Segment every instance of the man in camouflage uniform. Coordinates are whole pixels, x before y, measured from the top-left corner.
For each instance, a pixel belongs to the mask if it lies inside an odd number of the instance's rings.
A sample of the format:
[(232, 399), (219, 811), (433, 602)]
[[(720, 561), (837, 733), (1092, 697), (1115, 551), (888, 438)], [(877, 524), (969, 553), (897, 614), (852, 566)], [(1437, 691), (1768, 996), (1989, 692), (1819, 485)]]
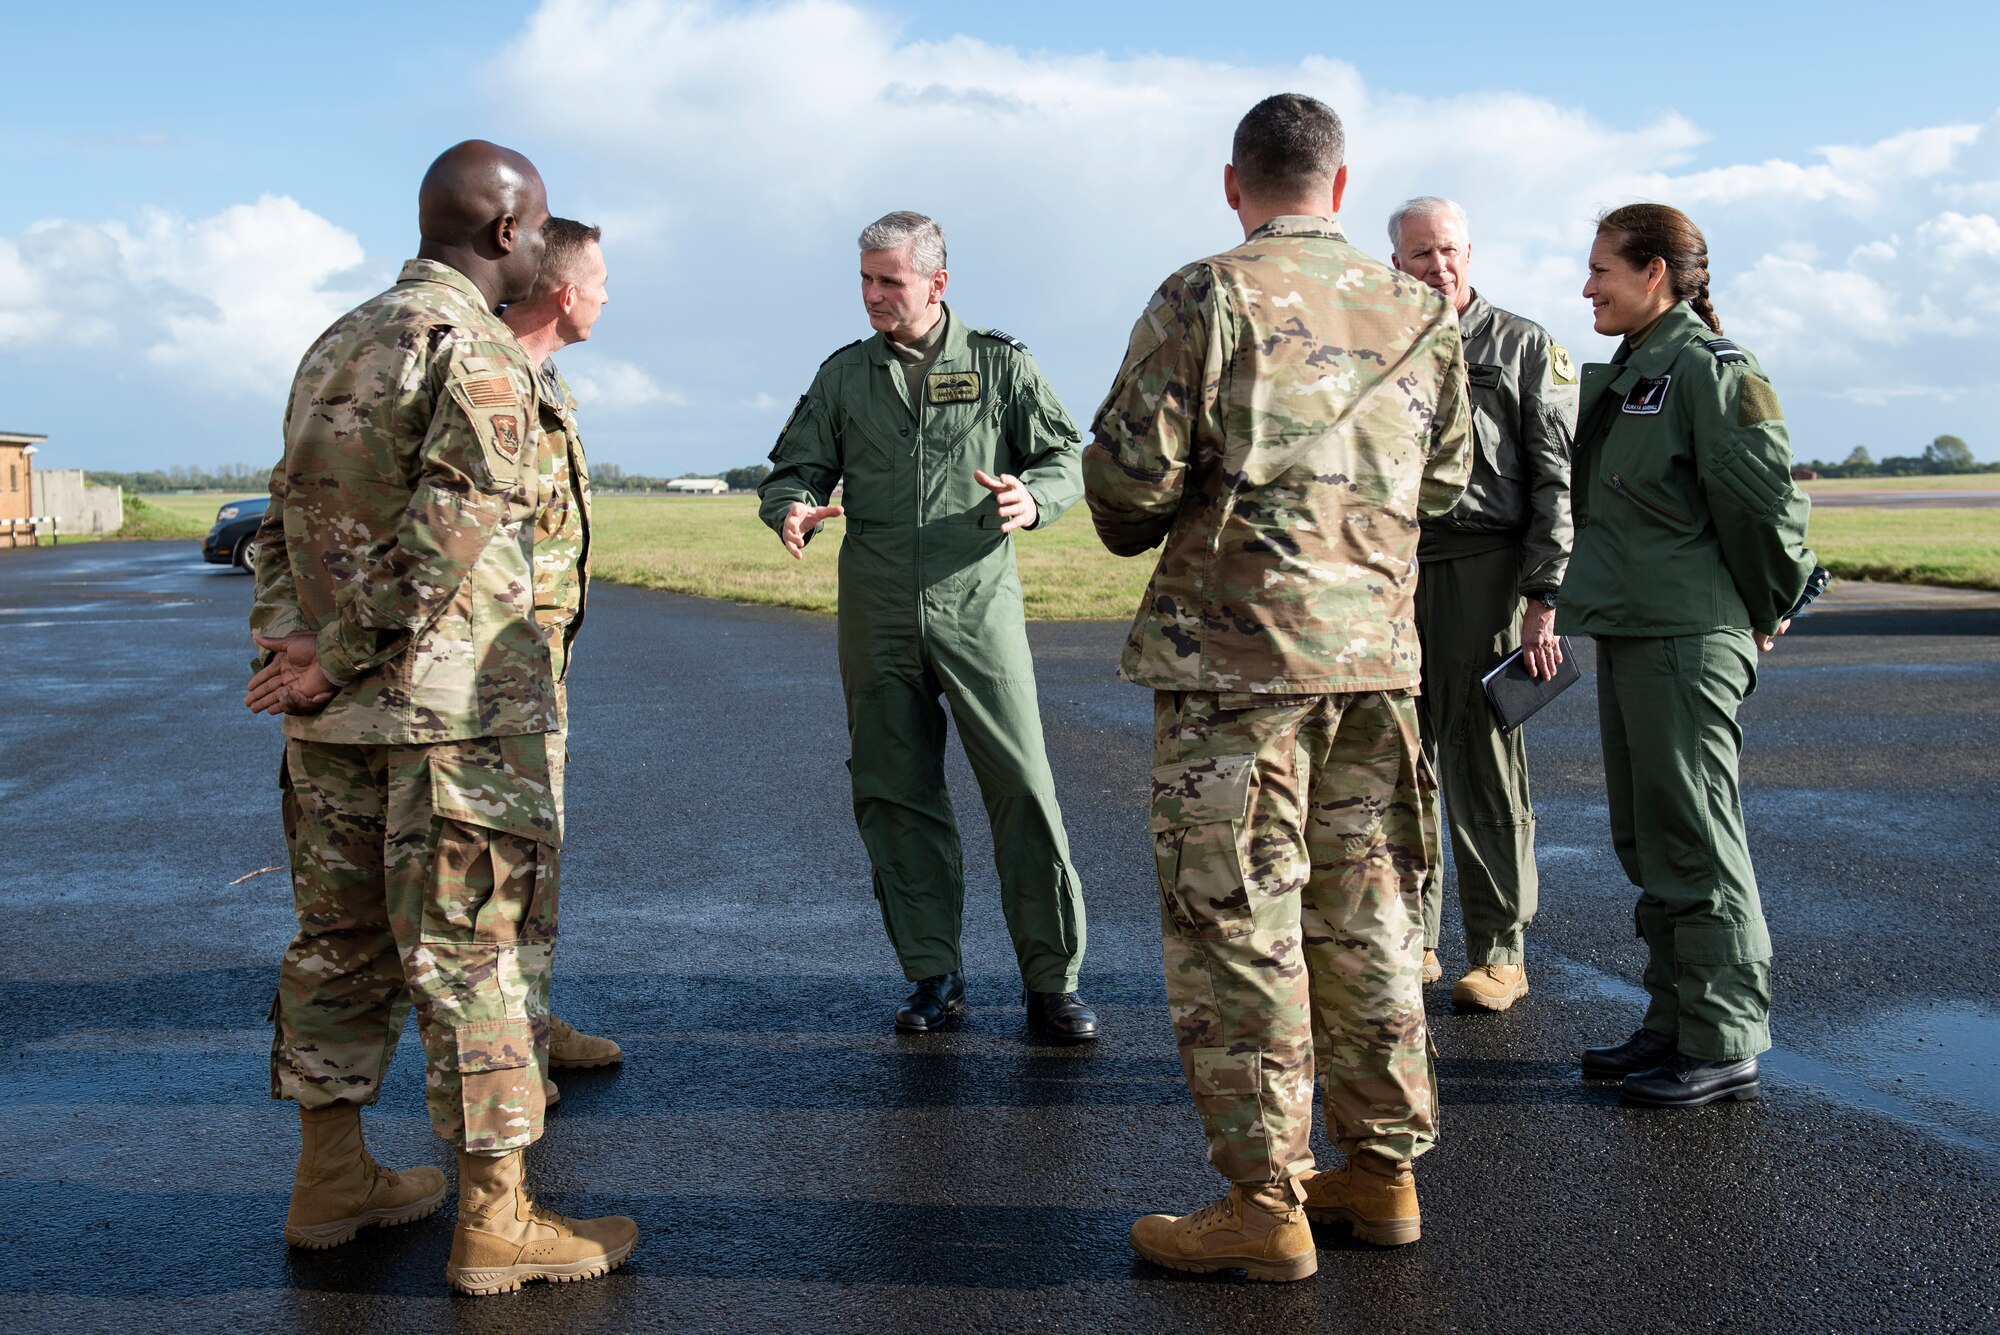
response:
[[(557, 723), (548, 736), (548, 763), (558, 827), (563, 823), (567, 727), (566, 673), (575, 636), (582, 623), (588, 578), (590, 492), (587, 466), (576, 421), (576, 400), (553, 359), (554, 351), (587, 339), (608, 298), (600, 229), (563, 218), (551, 218), (545, 229), (546, 251), (535, 289), (528, 299), (509, 305), (501, 316), (539, 369), (539, 492), (544, 504), (536, 519), (533, 554), (535, 619), (548, 639)], [(549, 1066), (590, 1069), (621, 1062), (623, 1052), (614, 1040), (582, 1033), (550, 1011)], [(548, 1104), (560, 1097), (552, 1079), (544, 1085)]]
[[(1468, 969), (1451, 994), (1459, 1007), (1502, 1012), (1529, 991), (1522, 940), (1537, 908), (1538, 879), (1524, 737), (1502, 732), (1479, 683), (1482, 676), (1517, 647), (1534, 676), (1552, 676), (1562, 661), (1553, 618), (1570, 542), (1569, 457), (1577, 403), (1577, 373), (1568, 355), (1539, 325), (1489, 303), (1467, 281), (1472, 247), (1464, 211), (1451, 200), (1424, 196), (1401, 205), (1388, 223), (1395, 267), (1427, 283), (1455, 305), (1464, 342), (1476, 445), (1470, 482), (1458, 506), (1422, 524), (1417, 609), (1424, 677), (1419, 713), (1426, 752), (1439, 779), (1465, 926)], [(1442, 977), (1437, 955), (1444, 881), (1441, 865), (1424, 883), (1425, 982)]]
[[(1435, 1091), (1419, 975), (1422, 944), (1419, 885), (1435, 858), (1424, 816), (1434, 798), (1421, 757), (1414, 696), (1420, 668), (1412, 605), (1419, 518), (1448, 510), (1464, 486), (1470, 435), (1458, 324), (1442, 297), (1349, 246), (1335, 218), (1347, 181), (1340, 120), (1319, 101), (1287, 93), (1261, 101), (1239, 124), (1224, 187), (1247, 235), (1242, 246), (1184, 267), (1163, 284), (1138, 322), (1084, 458), (1086, 497), (1104, 544), (1126, 556), (1166, 543), (1123, 654), (1121, 676), (1157, 691), (1152, 813), (1169, 1010), (1213, 1165), (1233, 1183), (1227, 1197), (1187, 1216), (1148, 1215), (1132, 1227), (1133, 1248), (1152, 1262), (1189, 1271), (1240, 1269), (1254, 1279), (1303, 1279), (1317, 1270), (1308, 1217), (1345, 1221), (1368, 1243), (1413, 1242), (1420, 1226), (1411, 1164), (1436, 1138)], [(1341, 1169), (1316, 1174), (1308, 1142), (1315, 1070), (1323, 1082), (1329, 1136), (1347, 1159)]]
[(362, 1143), (359, 1108), (373, 1102), (412, 1006), (426, 1053), (427, 1102), (436, 1131), (456, 1146), (461, 1200), (447, 1278), (466, 1293), (504, 1292), (531, 1278), (581, 1279), (605, 1273), (631, 1252), (637, 1228), (625, 1217), (571, 1221), (534, 1203), (523, 1183), (522, 1150), (542, 1133), (549, 966), (556, 934), (559, 830), (546, 737), (556, 722), (547, 644), (532, 615), (531, 545), (543, 499), (536, 470), (535, 369), (494, 307), (529, 293), (544, 247), (545, 187), (527, 158), (472, 140), (445, 152), (426, 173), (418, 198), (422, 246), (393, 287), (337, 321), (309, 350), (295, 378), (260, 544), (252, 636), (272, 658), (252, 676), (246, 704), (286, 715), (285, 817), (299, 930), (284, 955), (273, 1010), (272, 1095), (300, 1103), (304, 1141), (284, 1233), (295, 1246), (332, 1247), (368, 1225), (403, 1223), (430, 1213), (444, 1197), (441, 1174), (379, 1169)]

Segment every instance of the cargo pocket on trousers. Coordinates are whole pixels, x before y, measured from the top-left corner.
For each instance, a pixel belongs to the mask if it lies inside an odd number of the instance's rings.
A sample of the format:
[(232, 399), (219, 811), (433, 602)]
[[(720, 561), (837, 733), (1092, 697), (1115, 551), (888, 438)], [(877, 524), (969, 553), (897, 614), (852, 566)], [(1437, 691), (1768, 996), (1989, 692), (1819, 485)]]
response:
[(1674, 952), (1680, 965), (1730, 965), (1767, 962), (1773, 955), (1767, 927), (1762, 921), (1739, 924), (1720, 923), (1676, 925), (1673, 930)]
[(1151, 829), (1161, 894), (1179, 935), (1197, 939), (1230, 939), (1248, 934), (1254, 928), (1254, 915), (1244, 871), (1243, 839), (1255, 759), (1252, 755), (1200, 758), (1153, 769)]
[(494, 945), (554, 940), (558, 913), (558, 857), (554, 803), (549, 785), (544, 736), (532, 734), (519, 737), (478, 739), (436, 745), (429, 756), (435, 844), (423, 914), (422, 938), (429, 942)]
[(542, 1081), (534, 1066), (534, 1035), (532, 1022), (524, 1017), (462, 1023), (454, 1031), (462, 1115), (465, 1123), (465, 1148), (471, 1151), (505, 1151), (524, 1147), (534, 1141), (545, 1112), (545, 1095)]

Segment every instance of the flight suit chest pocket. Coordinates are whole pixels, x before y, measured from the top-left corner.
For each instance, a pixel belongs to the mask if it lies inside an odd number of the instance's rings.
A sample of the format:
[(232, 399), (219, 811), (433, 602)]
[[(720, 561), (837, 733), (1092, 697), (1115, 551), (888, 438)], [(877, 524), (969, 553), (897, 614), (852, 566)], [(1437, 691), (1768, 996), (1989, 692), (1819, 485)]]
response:
[(557, 926), (559, 829), (543, 733), (442, 743), (431, 748), (427, 758), (433, 819), (433, 844), (423, 899), (421, 937), (428, 942), (462, 945), (503, 945), (554, 940)]
[(1244, 843), (1255, 756), (1204, 757), (1153, 769), (1150, 831), (1153, 836), (1161, 895), (1176, 932), (1187, 939), (1230, 939), (1251, 933), (1255, 925), (1245, 869)]

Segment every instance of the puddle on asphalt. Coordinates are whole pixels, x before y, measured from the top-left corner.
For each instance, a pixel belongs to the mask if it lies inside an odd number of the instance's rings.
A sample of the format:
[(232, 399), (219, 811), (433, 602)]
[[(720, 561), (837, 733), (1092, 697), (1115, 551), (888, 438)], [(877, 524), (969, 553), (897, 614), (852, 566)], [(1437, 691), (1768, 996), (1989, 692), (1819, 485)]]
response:
[(1929, 1100), (1942, 1101), (2000, 1116), (2000, 1010), (1978, 1007), (1914, 1007), (1891, 1012), (1840, 1046), (1841, 1064), (1864, 1072), (1880, 1086), (1898, 1084), (1898, 1092)]

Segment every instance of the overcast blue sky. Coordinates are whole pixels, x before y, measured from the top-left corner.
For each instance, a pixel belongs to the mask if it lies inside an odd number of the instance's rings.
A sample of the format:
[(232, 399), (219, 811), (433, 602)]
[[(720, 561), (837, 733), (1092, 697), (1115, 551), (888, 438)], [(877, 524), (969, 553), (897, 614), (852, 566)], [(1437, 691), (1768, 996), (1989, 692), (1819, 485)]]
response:
[(439, 148), (477, 134), (523, 149), (542, 166), (557, 211), (606, 225), (613, 300), (595, 339), (561, 359), (581, 391), (592, 458), (644, 472), (712, 471), (761, 459), (785, 411), (827, 352), (866, 333), (852, 272), (854, 232), (891, 207), (923, 208), (947, 227), (956, 308), (1027, 340), (1080, 422), (1094, 410), (1145, 298), (1165, 272), (1239, 238), (1218, 190), (1234, 119), (1262, 94), (1290, 89), (1324, 96), (1348, 118), (1353, 182), (1345, 223), (1356, 242), (1381, 254), (1385, 212), (1412, 192), (1459, 196), (1474, 218), (1474, 283), (1493, 300), (1547, 324), (1584, 361), (1607, 355), (1577, 294), (1594, 212), (1639, 197), (1679, 203), (1709, 232), (1721, 319), (1773, 374), (1802, 457), (1913, 452), (1946, 430), (1996, 459), (1991, 348), (2000, 283), (2000, 97), (1991, 80), (1991, 7), (1426, 5), (1414, 21), (1386, 8), (1013, 3), (988, 9), (895, 3), (684, 4), (663, 0), (551, 0), (550, 4), (124, 5), (11, 6), (6, 19), (7, 101), (0, 128), (0, 429), (47, 432), (46, 465), (115, 468), (272, 462), (289, 371), (327, 320), (388, 282), (414, 245), (414, 185)]

